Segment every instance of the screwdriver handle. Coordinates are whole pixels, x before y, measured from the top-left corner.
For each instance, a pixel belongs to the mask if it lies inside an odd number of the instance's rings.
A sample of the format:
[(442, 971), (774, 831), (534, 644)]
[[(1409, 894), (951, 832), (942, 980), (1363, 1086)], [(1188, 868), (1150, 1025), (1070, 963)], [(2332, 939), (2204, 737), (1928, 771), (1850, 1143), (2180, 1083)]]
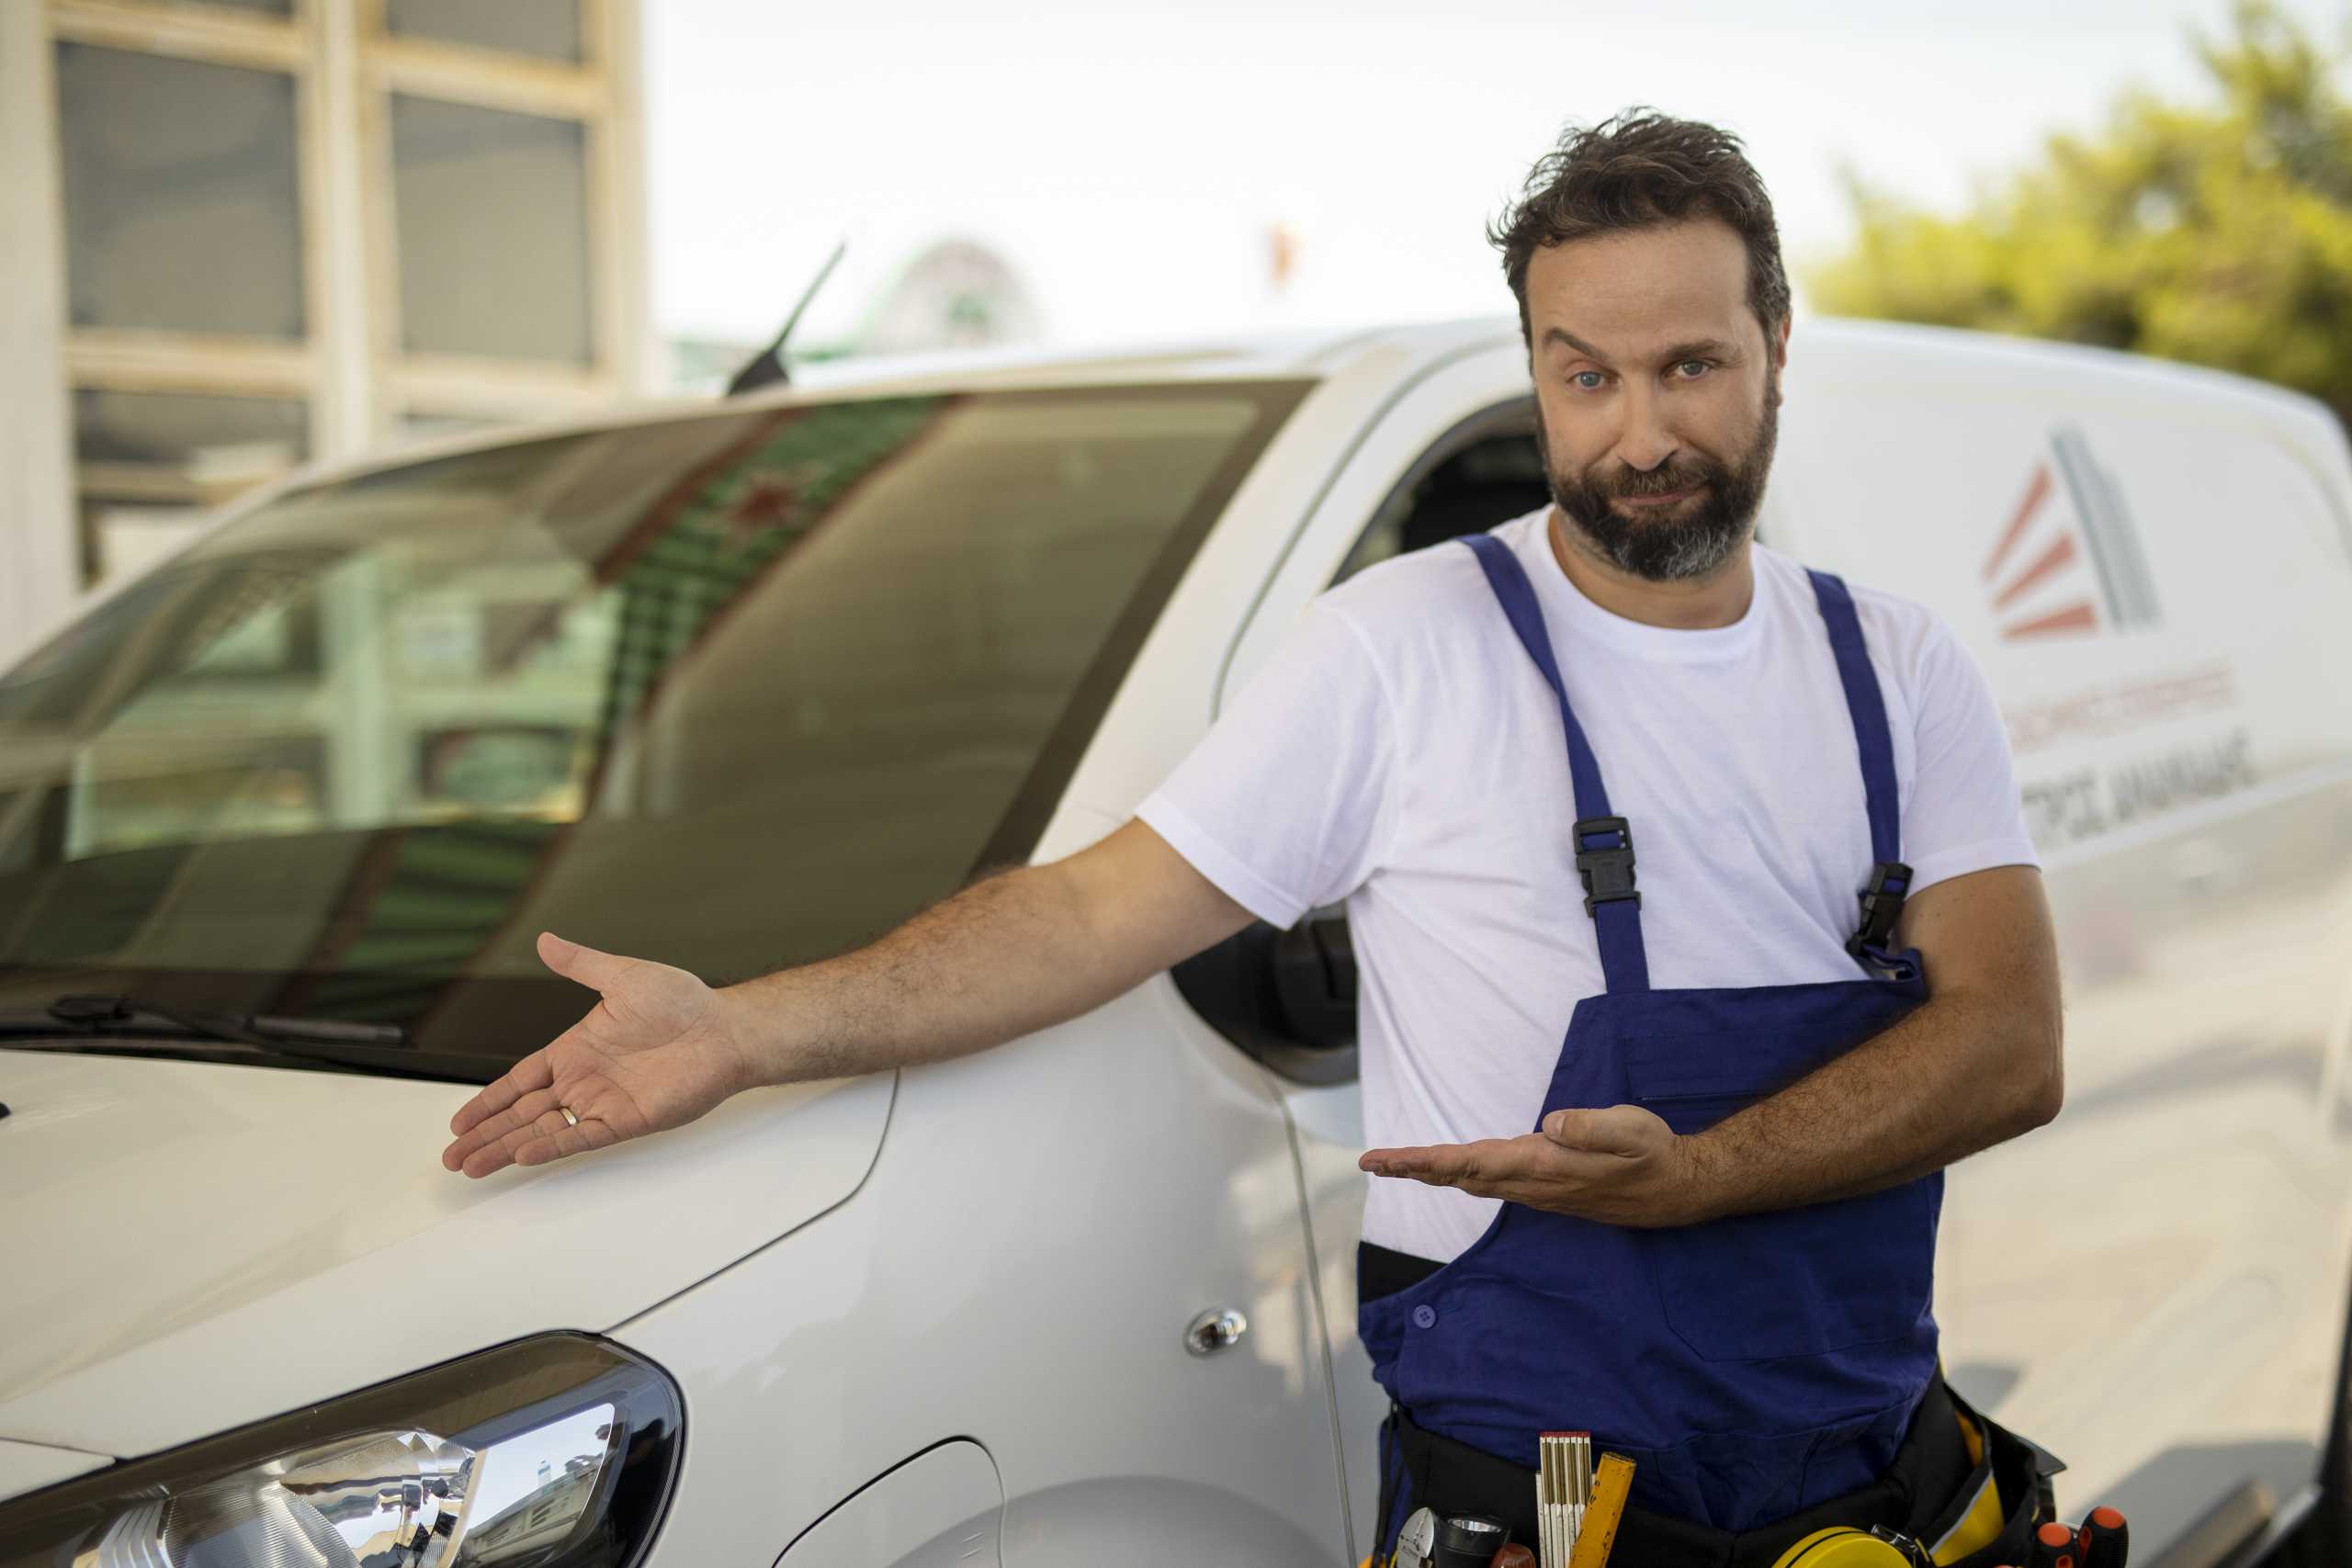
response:
[(2037, 1531), (2032, 1556), (2032, 1568), (2077, 1568), (2075, 1532), (2064, 1524), (2052, 1521), (2041, 1526)]
[(2128, 1526), (2123, 1515), (2112, 1507), (2101, 1506), (2093, 1510), (2084, 1522), (2080, 1533), (2080, 1568), (2125, 1568), (2128, 1555)]

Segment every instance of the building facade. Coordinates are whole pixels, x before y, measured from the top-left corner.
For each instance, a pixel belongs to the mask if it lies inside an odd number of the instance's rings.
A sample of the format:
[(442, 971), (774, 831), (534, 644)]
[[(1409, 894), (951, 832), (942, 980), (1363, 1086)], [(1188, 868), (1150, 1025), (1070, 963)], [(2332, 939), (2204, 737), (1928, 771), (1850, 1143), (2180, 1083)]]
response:
[(566, 412), (640, 390), (649, 379), (638, 0), (0, 0), (0, 660), (22, 652), (102, 581), (178, 547), (211, 505), (304, 462), (349, 456), (421, 434)]

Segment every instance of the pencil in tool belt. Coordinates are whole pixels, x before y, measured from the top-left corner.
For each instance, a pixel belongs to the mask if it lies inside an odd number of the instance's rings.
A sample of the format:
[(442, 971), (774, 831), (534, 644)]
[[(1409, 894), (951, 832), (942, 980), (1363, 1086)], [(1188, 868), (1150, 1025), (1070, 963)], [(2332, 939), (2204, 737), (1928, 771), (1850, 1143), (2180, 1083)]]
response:
[(1591, 1501), (1593, 1477), (1590, 1434), (1586, 1432), (1550, 1432), (1540, 1435), (1537, 1481), (1540, 1568), (1567, 1568), (1582, 1521), (1583, 1510)]

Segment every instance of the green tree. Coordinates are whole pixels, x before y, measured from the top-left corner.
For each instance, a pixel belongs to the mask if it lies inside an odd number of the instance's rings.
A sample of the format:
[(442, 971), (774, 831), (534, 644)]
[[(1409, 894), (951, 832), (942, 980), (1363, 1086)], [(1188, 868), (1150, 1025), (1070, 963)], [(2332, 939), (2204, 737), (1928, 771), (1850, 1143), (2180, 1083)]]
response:
[(2218, 92), (2209, 104), (2168, 105), (2143, 89), (2125, 94), (2094, 135), (2049, 137), (2041, 163), (1984, 188), (1961, 217), (1930, 214), (1846, 175), (1859, 233), (1849, 251), (1804, 273), (1813, 303), (1832, 313), (1922, 321), (2103, 345), (2228, 369), (2317, 395), (2352, 425), (2352, 107), (2330, 80), (2337, 61), (2267, 0), (2238, 0), (2228, 39), (2193, 40)]

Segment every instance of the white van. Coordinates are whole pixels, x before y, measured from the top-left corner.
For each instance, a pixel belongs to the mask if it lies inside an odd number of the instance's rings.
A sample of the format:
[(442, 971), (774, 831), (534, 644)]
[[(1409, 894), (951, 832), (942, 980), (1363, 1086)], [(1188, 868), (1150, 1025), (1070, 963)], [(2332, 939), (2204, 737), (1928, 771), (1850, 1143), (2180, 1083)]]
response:
[[(1257, 927), (1079, 1020), (974, 1057), (900, 1074), (744, 1095), (685, 1131), (473, 1184), (437, 1165), (450, 1113), (587, 1003), (533, 956), (538, 929), (731, 979), (857, 943), (990, 865), (1060, 857), (1114, 829), (1195, 740), (1311, 595), (1354, 569), (1544, 505), (1517, 323), (1497, 319), (1208, 353), (832, 371), (829, 381), (300, 476), (107, 601), (0, 680), (0, 1568), (397, 1562), (428, 1568), (1355, 1563), (1369, 1546), (1378, 1394), (1353, 1335), (1353, 1249), (1362, 1199), (1351, 960), (1336, 910), (1282, 934)], [(2246, 381), (2109, 355), (1926, 330), (1808, 321), (1797, 328), (1763, 537), (1803, 559), (1932, 604), (1982, 658), (2006, 707), (2064, 944), (2070, 1094), (2056, 1124), (1956, 1169), (1944, 1210), (1937, 1310), (1962, 1393), (2067, 1459), (2062, 1507), (2122, 1506), (2142, 1563), (2202, 1568), (2347, 1526), (2344, 1358), (2352, 1216), (2352, 455), (2321, 407)]]

